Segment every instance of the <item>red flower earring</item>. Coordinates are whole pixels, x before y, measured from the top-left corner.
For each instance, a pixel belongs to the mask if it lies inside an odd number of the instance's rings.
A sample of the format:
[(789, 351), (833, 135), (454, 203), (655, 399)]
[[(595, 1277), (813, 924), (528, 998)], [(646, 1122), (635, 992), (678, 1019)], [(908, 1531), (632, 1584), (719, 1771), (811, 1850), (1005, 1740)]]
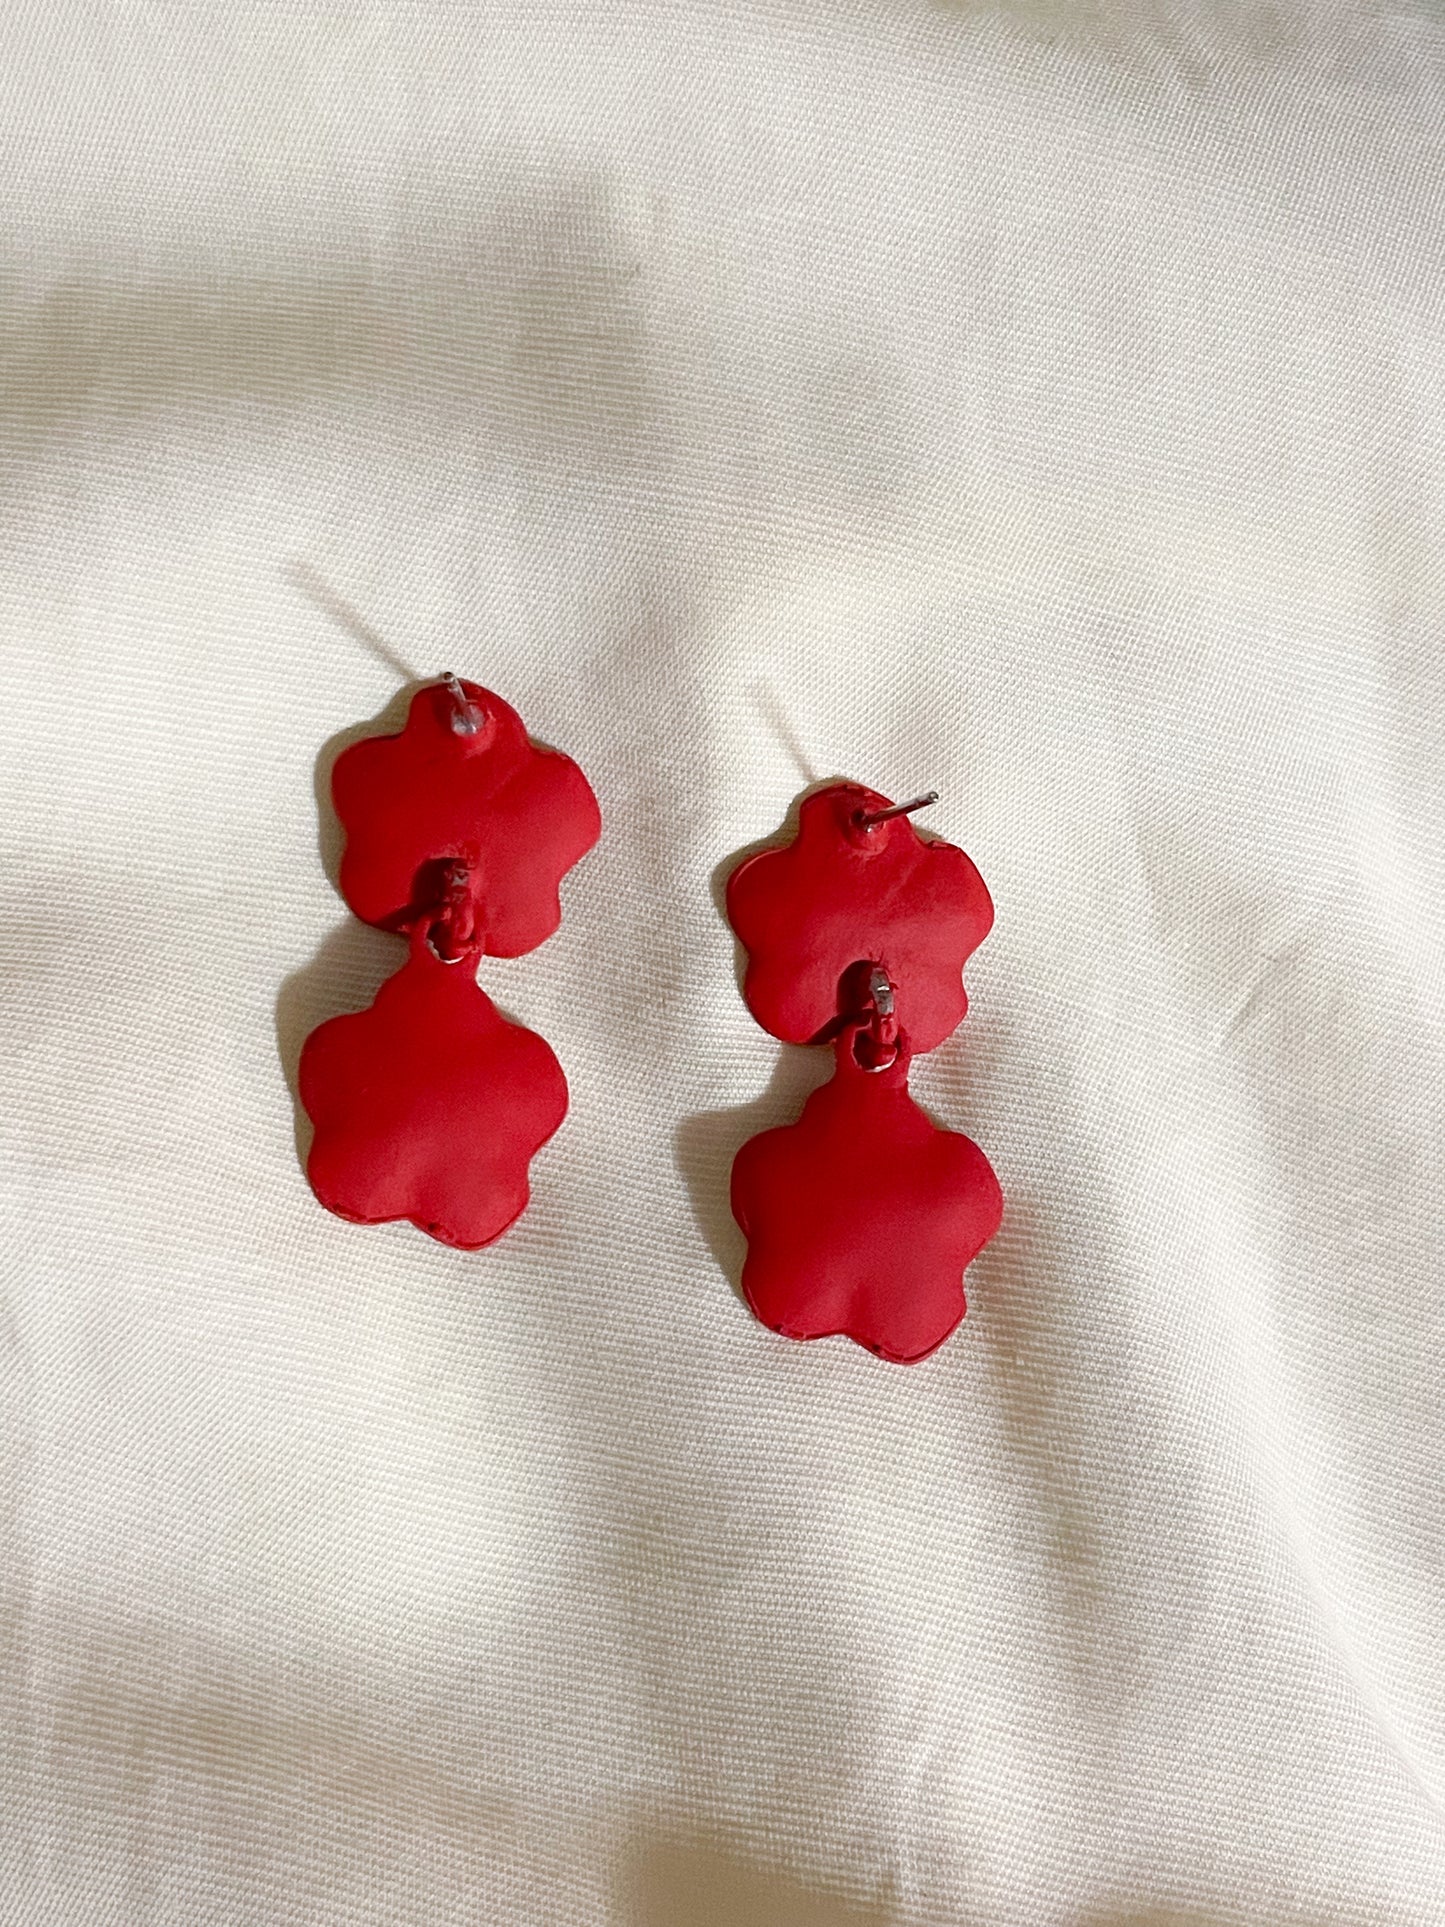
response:
[(980, 874), (961, 849), (920, 838), (909, 817), (936, 796), (897, 805), (859, 785), (838, 783), (805, 798), (794, 843), (752, 856), (732, 872), (727, 888), (728, 919), (749, 956), (743, 994), (758, 1023), (783, 1042), (833, 1044), (834, 1077), (809, 1098), (797, 1123), (754, 1136), (737, 1154), (732, 1173), (732, 1209), (749, 1242), (742, 1287), (760, 1321), (786, 1336), (802, 1339), (844, 1334), (890, 1362), (914, 1363), (938, 1348), (966, 1313), (963, 1271), (998, 1229), (1004, 1200), (985, 1154), (969, 1138), (933, 1125), (908, 1094), (910, 1058), (951, 1036), (967, 1010), (961, 967), (991, 928), (994, 909)]
[(568, 1105), (563, 1069), (543, 1037), (504, 1018), (474, 980), (481, 955), (517, 957), (545, 941), (560, 923), (559, 880), (597, 840), (602, 825), (595, 796), (572, 759), (530, 743), (519, 715), (492, 693), (449, 674), (416, 694), (400, 734), (363, 740), (343, 752), (332, 770), (332, 797), (347, 839), (339, 877), (342, 894), (358, 918), (408, 937), (411, 954), (367, 1010), (330, 1019), (307, 1037), (299, 1067), (299, 1097), (316, 1130), (306, 1170), (319, 1200), (338, 1215), (363, 1224), (405, 1219), (445, 1243), (471, 1250), (497, 1239), (527, 1206), (529, 1161), (559, 1127)]

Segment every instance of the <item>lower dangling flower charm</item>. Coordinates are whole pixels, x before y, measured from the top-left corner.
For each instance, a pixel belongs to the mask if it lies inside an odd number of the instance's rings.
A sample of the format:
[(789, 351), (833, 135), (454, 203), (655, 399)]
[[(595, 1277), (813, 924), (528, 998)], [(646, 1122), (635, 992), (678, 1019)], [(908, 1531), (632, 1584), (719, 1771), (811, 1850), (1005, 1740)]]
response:
[(757, 1135), (743, 1146), (732, 1169), (732, 1207), (750, 1246), (741, 1281), (749, 1302), (761, 1322), (789, 1338), (807, 1339), (842, 1334), (892, 1363), (914, 1363), (928, 1356), (951, 1334), (966, 1312), (963, 1272), (1000, 1226), (1002, 1191), (985, 1154), (968, 1137), (935, 1126), (911, 1097), (908, 1086), (909, 1050), (900, 1037), (890, 1062), (868, 1064), (869, 1030), (850, 1023), (836, 1040), (834, 1077), (810, 1096), (798, 1122)]
[(404, 1219), (446, 1244), (473, 1250), (498, 1239), (528, 1205), (530, 1160), (562, 1123), (569, 1102), (565, 1074), (542, 1036), (505, 1019), (475, 981), (479, 950), (446, 958), (419, 929), (405, 965), (383, 984), (369, 1009), (332, 1018), (307, 1037), (299, 1067), (300, 1100), (316, 1128), (306, 1170), (317, 1197), (332, 1211), (355, 1222), (371, 1224)]

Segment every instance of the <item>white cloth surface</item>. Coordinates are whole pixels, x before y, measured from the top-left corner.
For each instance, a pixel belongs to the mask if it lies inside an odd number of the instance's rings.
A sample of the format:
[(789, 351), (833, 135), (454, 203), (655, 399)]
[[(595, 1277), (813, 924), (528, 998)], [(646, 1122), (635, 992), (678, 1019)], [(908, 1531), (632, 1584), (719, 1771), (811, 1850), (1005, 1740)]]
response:
[[(1445, 1482), (1442, 1478), (1445, 849), (1445, 17), (1436, 4), (983, 0), (330, 0), (21, 0), (0, 22), (0, 1051), (3, 1055), (0, 1916), (6, 1927), (592, 1927), (1437, 1927), (1445, 1917)], [(944, 794), (928, 822), (978, 861), (999, 907), (962, 1031), (916, 1070), (920, 1100), (989, 1151), (1009, 1201), (957, 1337), (915, 1370), (768, 1334), (740, 1302), (726, 1174), (744, 1136), (794, 1115), (827, 1054), (780, 1050), (747, 1015), (715, 889), (723, 866), (825, 776)], [(451, 668), (493, 686), (590, 773), (607, 821), (548, 945), (480, 979), (558, 1050), (574, 1100), (519, 1227), (481, 1255), (328, 1217), (303, 1182), (289, 1079), (309, 1027), (368, 1000), (400, 948), (349, 918), (328, 877), (336, 833), (316, 794), (341, 732), (395, 724), (405, 680)]]

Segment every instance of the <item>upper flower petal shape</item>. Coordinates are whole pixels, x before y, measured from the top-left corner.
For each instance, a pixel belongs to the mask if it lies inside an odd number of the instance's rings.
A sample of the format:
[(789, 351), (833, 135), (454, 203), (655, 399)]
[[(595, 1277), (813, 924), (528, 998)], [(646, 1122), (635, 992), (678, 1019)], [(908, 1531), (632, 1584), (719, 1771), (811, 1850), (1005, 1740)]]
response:
[(749, 956), (743, 994), (756, 1020), (773, 1035), (791, 1044), (818, 1041), (839, 1019), (858, 1009), (849, 974), (867, 962), (882, 965), (894, 985), (898, 1020), (916, 1052), (930, 1051), (954, 1032), (968, 1008), (962, 966), (993, 925), (993, 906), (984, 881), (966, 853), (951, 844), (922, 838), (906, 816), (865, 828), (859, 815), (889, 807), (888, 799), (862, 786), (840, 783), (813, 793), (801, 803), (798, 835), (790, 845), (754, 854), (733, 871), (727, 886), (728, 919)]
[(597, 840), (602, 825), (596, 799), (580, 767), (567, 756), (532, 743), (518, 714), (493, 693), (469, 682), (460, 686), (484, 718), (474, 735), (459, 734), (453, 725), (457, 707), (447, 686), (438, 682), (417, 692), (401, 733), (363, 739), (341, 753), (332, 771), (332, 798), (347, 838), (340, 871), (340, 889), (351, 909), (364, 921), (393, 929), (409, 927), (435, 906), (445, 868), (459, 861), (468, 867), (478, 943), (489, 955), (520, 956), (549, 938), (561, 919), (559, 888), (561, 877)]

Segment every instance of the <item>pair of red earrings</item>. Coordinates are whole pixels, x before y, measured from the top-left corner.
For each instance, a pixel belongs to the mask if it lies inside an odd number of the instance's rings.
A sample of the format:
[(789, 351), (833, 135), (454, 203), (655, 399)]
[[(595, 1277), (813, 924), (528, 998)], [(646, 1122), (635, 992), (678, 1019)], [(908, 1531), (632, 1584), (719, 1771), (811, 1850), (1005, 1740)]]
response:
[[(908, 1094), (910, 1059), (950, 1037), (967, 1011), (962, 965), (990, 929), (994, 910), (980, 875), (961, 849), (919, 837), (910, 814), (933, 797), (898, 806), (859, 785), (834, 784), (804, 798), (795, 842), (745, 859), (728, 880), (728, 917), (749, 958), (743, 994), (760, 1025), (785, 1042), (833, 1045), (836, 1069), (794, 1124), (760, 1134), (741, 1147), (732, 1169), (732, 1209), (749, 1242), (742, 1287), (761, 1322), (791, 1338), (845, 1334), (886, 1359), (913, 1363), (938, 1347), (964, 1315), (963, 1271), (999, 1226), (1003, 1197), (985, 1155), (969, 1139), (933, 1125)], [(315, 1129), (306, 1171), (319, 1200), (338, 1215), (363, 1224), (406, 1219), (445, 1243), (472, 1250), (496, 1240), (527, 1206), (529, 1161), (561, 1124), (569, 1101), (564, 1073), (546, 1040), (502, 1016), (475, 980), (482, 955), (519, 957), (552, 936), (560, 921), (559, 881), (600, 836), (598, 802), (576, 762), (530, 742), (518, 714), (491, 692), (449, 675), (417, 692), (400, 734), (366, 739), (341, 753), (332, 772), (332, 796), (346, 839), (339, 888), (357, 917), (408, 938), (409, 956), (365, 1011), (329, 1019), (307, 1038), (299, 1065), (299, 1097)]]

